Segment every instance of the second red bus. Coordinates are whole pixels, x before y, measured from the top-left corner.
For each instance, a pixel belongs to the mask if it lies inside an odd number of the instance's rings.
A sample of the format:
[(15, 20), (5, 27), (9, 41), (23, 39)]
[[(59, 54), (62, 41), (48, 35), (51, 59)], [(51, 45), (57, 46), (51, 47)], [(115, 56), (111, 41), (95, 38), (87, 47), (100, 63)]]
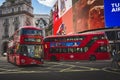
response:
[(66, 35), (58, 36), (60, 35), (56, 36), (49, 36), (44, 39), (44, 54), (45, 60), (59, 61), (60, 60), (93, 60), (91, 61), (96, 60), (107, 60), (111, 58), (108, 49), (109, 44), (107, 39), (106, 38), (104, 33), (91, 33), (87, 34), (80, 34)]

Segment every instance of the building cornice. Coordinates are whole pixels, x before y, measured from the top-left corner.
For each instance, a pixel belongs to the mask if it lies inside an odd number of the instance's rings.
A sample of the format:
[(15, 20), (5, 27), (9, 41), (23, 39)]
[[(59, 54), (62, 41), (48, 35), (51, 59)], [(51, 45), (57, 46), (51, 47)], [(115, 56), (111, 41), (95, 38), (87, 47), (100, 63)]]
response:
[(14, 12), (6, 14), (1, 14), (0, 17), (12, 16), (17, 15), (24, 14), (28, 15), (32, 17), (34, 17), (34, 15), (26, 11), (17, 11), (19, 12)]
[(19, 3), (14, 3), (10, 5), (6, 6), (4, 6), (4, 4), (1, 6), (0, 7), (1, 8), (3, 9), (8, 7), (12, 7), (20, 5), (24, 5), (24, 4), (32, 8), (33, 10), (33, 7), (29, 4), (28, 4), (25, 2), (21, 2)]

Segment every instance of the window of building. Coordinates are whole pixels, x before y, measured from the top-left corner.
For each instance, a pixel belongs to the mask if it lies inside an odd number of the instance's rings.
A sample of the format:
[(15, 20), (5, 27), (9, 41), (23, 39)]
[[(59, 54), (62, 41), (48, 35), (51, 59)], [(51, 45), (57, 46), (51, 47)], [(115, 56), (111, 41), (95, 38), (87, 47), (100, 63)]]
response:
[(21, 11), (21, 7), (18, 7), (18, 11)]
[(2, 10), (0, 10), (0, 16), (2, 14)]
[(4, 22), (4, 33), (6, 37), (8, 34), (9, 21), (9, 19), (7, 17)]
[(27, 9), (28, 13), (30, 10), (28, 7)]
[(14, 8), (12, 8), (12, 12), (14, 12)]
[(7, 17), (4, 22), (7, 26), (9, 23), (9, 19)]
[(19, 21), (19, 17), (15, 17), (14, 20), (13, 25), (14, 23), (15, 29), (14, 27), (15, 32), (18, 28), (20, 23)]
[(15, 17), (14, 20), (14, 21), (18, 21), (19, 19), (19, 17)]

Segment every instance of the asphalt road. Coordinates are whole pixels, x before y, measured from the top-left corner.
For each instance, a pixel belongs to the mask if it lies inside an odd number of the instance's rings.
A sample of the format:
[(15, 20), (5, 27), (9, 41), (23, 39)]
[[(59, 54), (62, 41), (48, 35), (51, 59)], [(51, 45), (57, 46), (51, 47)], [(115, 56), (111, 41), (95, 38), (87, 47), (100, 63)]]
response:
[(27, 73), (24, 73), (20, 74), (22, 73), (18, 73), (16, 74), (17, 73), (11, 74), (1, 74), (0, 76), (0, 80), (120, 80), (120, 76), (119, 74), (109, 73), (111, 72), (99, 71), (85, 71), (81, 72), (55, 72), (41, 73), (29, 73), (25, 74)]
[(104, 61), (96, 61), (92, 62), (88, 61), (69, 61), (55, 62), (51, 62), (45, 61), (45, 63), (43, 65), (33, 66), (19, 67), (9, 63), (8, 64), (5, 57), (0, 57), (0, 80), (120, 80), (120, 70), (116, 69), (111, 69), (110, 65), (111, 61), (110, 60)]

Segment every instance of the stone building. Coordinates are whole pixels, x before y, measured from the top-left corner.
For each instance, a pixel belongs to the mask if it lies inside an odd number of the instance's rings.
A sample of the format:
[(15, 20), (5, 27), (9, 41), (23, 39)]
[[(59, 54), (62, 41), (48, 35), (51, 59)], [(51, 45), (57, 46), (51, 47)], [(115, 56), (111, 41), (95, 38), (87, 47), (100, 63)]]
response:
[(12, 34), (13, 36), (13, 34), (19, 27), (27, 25), (34, 25), (33, 22), (34, 15), (33, 14), (33, 9), (31, 0), (6, 0), (0, 7), (0, 52), (1, 54), (5, 52), (6, 52), (7, 47), (8, 39)]
[(44, 30), (48, 27), (49, 27), (50, 20), (50, 16), (47, 14), (34, 14), (34, 24), (36, 27), (40, 27), (43, 31), (43, 36), (45, 37), (47, 32)]

